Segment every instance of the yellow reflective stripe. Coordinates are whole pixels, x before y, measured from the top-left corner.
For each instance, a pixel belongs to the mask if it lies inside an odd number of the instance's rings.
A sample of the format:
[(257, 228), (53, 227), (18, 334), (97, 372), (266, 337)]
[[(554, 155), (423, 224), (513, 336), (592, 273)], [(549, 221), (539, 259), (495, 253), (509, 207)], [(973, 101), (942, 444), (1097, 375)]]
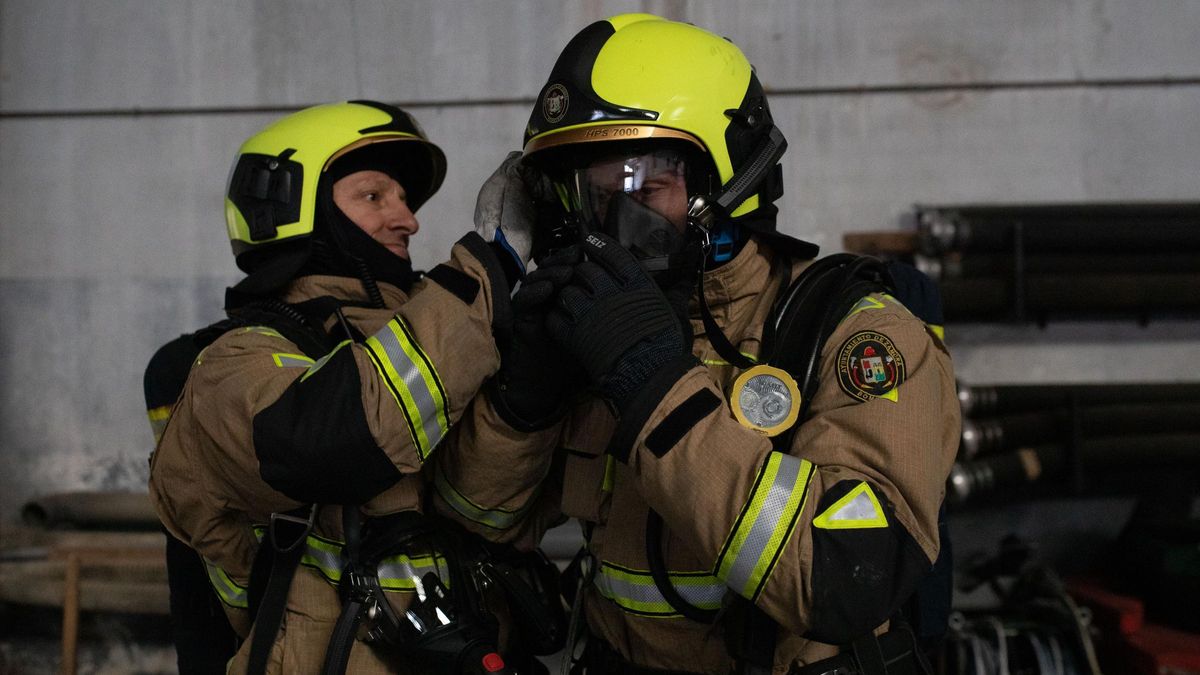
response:
[[(450, 587), (449, 570), (444, 556), (428, 553), (415, 555), (399, 554), (382, 559), (376, 568), (381, 588), (388, 592), (410, 592), (415, 590), (417, 581), (430, 572), (434, 572), (445, 586)], [(306, 539), (306, 547), (299, 564), (313, 570), (332, 585), (337, 586), (341, 580), (343, 543), (310, 533)], [(254, 530), (261, 546), (266, 527), (256, 526)]]
[(888, 524), (882, 508), (876, 496), (867, 483), (861, 483), (833, 504), (823, 513), (813, 520), (814, 527), (825, 529), (861, 529), (886, 528)]
[(227, 573), (214, 563), (204, 557), (205, 567), (210, 583), (222, 602), (232, 607), (243, 609), (248, 608), (248, 594), (246, 588), (236, 583)]
[(302, 354), (275, 353), (271, 355), (277, 367), (285, 368), (290, 367), (300, 367), (307, 368), (313, 365), (314, 360)]
[(152, 429), (156, 445), (160, 441), (170, 416), (172, 406), (160, 406), (147, 411), (149, 422)]
[(468, 520), (496, 530), (506, 530), (517, 524), (520, 519), (524, 516), (533, 501), (532, 497), (528, 504), (516, 510), (510, 510), (498, 508), (488, 509), (477, 504), (457, 490), (446, 477), (443, 468), (439, 467), (434, 476), (434, 485), (439, 495), (458, 513)]
[(313, 375), (318, 371), (340, 350), (348, 345), (353, 343), (349, 340), (344, 340), (334, 347), (334, 349), (310, 365), (305, 373), (301, 376), (300, 381), (303, 382)]
[(427, 554), (412, 556), (402, 554), (383, 559), (376, 568), (381, 586), (387, 592), (413, 591), (416, 587), (416, 582), (430, 572), (434, 572), (445, 587), (450, 588), (449, 568), (444, 557)]
[(787, 545), (805, 501), (809, 481), (814, 467), (809, 461), (776, 452), (770, 452), (758, 474), (750, 495), (719, 554), (715, 567), (716, 576), (724, 580), (732, 589), (750, 600), (756, 599), (768, 579), (783, 549)]
[(602, 492), (612, 492), (615, 480), (616, 465), (615, 458), (610, 454), (605, 454), (605, 471), (601, 486)]
[[(886, 304), (870, 296), (865, 296), (858, 301), (848, 312), (843, 319), (844, 320), (864, 311), (876, 309), (884, 309)], [(884, 295), (883, 298), (889, 298), (890, 296)]]
[[(721, 359), (703, 359), (702, 363), (707, 366), (719, 367), (722, 366), (731, 366), (732, 364)], [(756, 356), (747, 352), (741, 351), (740, 354), (754, 363), (758, 363)]]
[[(671, 606), (658, 589), (649, 571), (631, 569), (602, 561), (593, 582), (598, 592), (627, 612), (639, 615), (664, 618), (681, 616)], [(728, 589), (725, 583), (708, 571), (684, 572), (667, 571), (668, 576), (675, 589), (683, 599), (702, 609), (716, 609), (721, 607), (723, 598)]]
[(420, 459), (424, 461), (448, 430), (449, 413), (444, 389), (430, 361), (417, 344), (401, 317), (397, 315), (380, 330), (366, 341), (367, 350), (405, 417)]
[(944, 326), (940, 325), (932, 324), (927, 324), (931, 331), (941, 340), (945, 341), (945, 330)]

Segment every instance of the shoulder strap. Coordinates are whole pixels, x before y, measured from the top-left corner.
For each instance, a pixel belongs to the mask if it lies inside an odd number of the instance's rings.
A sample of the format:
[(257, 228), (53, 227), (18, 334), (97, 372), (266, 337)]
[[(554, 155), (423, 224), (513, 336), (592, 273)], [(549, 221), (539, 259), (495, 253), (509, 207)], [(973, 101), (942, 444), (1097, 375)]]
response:
[[(785, 370), (797, 381), (802, 397), (799, 420), (806, 420), (812, 398), (819, 385), (818, 375), (822, 348), (840, 321), (855, 303), (870, 293), (892, 290), (893, 283), (882, 262), (873, 258), (848, 254), (835, 254), (813, 263), (781, 293), (764, 329), (764, 342), (761, 361)], [(776, 437), (777, 447), (790, 443), (794, 428)]]
[[(315, 359), (325, 355), (336, 345), (336, 341), (322, 329), (323, 319), (333, 312), (325, 312), (323, 317), (318, 317), (314, 306), (306, 304), (293, 305), (277, 299), (266, 299), (228, 310), (230, 319), (242, 325), (261, 325), (274, 329), (294, 343), (308, 356)], [(340, 312), (340, 305), (333, 309)]]
[(249, 593), (249, 609), (254, 620), (246, 675), (260, 675), (265, 672), (271, 649), (283, 620), (287, 597), (295, 572), (306, 549), (307, 538), (316, 519), (319, 507), (315, 505), (286, 513), (274, 513), (263, 541), (259, 546), (253, 565)]
[[(249, 610), (254, 620), (247, 671), (248, 675), (260, 675), (265, 672), (271, 649), (283, 620), (290, 586), (305, 551), (307, 538), (315, 520), (320, 505), (309, 505), (287, 513), (272, 513), (270, 526), (255, 555), (249, 587)], [(321, 329), (320, 309), (331, 308), (340, 315), (340, 305), (292, 305), (277, 299), (264, 299), (229, 310), (229, 320), (237, 325), (262, 325), (277, 331), (298, 346), (305, 355), (315, 359), (322, 357), (335, 346), (335, 340)]]

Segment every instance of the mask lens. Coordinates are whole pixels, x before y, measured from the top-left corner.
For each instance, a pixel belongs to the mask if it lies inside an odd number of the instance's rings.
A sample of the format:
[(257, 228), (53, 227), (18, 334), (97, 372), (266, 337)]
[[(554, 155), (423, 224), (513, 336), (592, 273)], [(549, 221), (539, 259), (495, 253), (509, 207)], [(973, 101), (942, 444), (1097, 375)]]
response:
[[(650, 255), (664, 255), (675, 246), (674, 239), (682, 238), (686, 223), (687, 203), (686, 165), (683, 157), (675, 151), (664, 150), (655, 152), (624, 156), (611, 156), (600, 159), (572, 172), (572, 191), (576, 200), (575, 209), (585, 230), (604, 232), (619, 240), (626, 247)], [(623, 195), (641, 208), (624, 203), (616, 195)], [(643, 212), (643, 217), (628, 217), (629, 212)], [(658, 218), (645, 217), (644, 210), (652, 211)]]

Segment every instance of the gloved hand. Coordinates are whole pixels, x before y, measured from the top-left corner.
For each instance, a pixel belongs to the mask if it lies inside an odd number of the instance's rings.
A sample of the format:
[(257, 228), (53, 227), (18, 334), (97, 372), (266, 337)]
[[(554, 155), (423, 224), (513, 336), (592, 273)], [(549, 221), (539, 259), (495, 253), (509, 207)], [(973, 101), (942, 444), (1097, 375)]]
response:
[(523, 277), (532, 254), (534, 230), (538, 215), (537, 208), (538, 202), (549, 198), (554, 191), (548, 179), (538, 170), (521, 164), (522, 152), (515, 151), (509, 153), (501, 164), (486, 181), (478, 194), (474, 214), (475, 231), (486, 241), (495, 243), (515, 261)]
[(564, 345), (586, 370), (591, 382), (620, 413), (636, 393), (659, 369), (680, 358), (691, 358), (691, 330), (664, 293), (631, 253), (606, 234), (588, 234), (581, 246), (588, 259), (575, 265), (573, 277), (558, 295), (556, 306), (547, 318), (546, 327), (552, 338)]
[(579, 247), (570, 247), (544, 259), (536, 270), (528, 274), (511, 302), (513, 317), (512, 329), (500, 342), (501, 363), (497, 375), (493, 378), (489, 394), (500, 416), (516, 430), (526, 432), (535, 431), (552, 425), (564, 414), (573, 389), (580, 388), (583, 374), (562, 347), (551, 339), (546, 330), (545, 319), (554, 299), (571, 278), (575, 266), (581, 259)]

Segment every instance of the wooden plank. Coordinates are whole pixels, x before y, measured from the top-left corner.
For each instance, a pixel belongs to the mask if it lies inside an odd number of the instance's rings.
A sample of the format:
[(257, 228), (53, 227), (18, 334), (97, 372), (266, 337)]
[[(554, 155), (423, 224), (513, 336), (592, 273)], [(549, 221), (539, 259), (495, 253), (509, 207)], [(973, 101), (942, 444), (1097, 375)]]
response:
[(60, 671), (63, 675), (74, 675), (77, 668), (77, 652), (79, 627), (81, 559), (77, 554), (69, 554), (66, 559), (66, 573), (64, 583), (62, 632), (62, 659)]

